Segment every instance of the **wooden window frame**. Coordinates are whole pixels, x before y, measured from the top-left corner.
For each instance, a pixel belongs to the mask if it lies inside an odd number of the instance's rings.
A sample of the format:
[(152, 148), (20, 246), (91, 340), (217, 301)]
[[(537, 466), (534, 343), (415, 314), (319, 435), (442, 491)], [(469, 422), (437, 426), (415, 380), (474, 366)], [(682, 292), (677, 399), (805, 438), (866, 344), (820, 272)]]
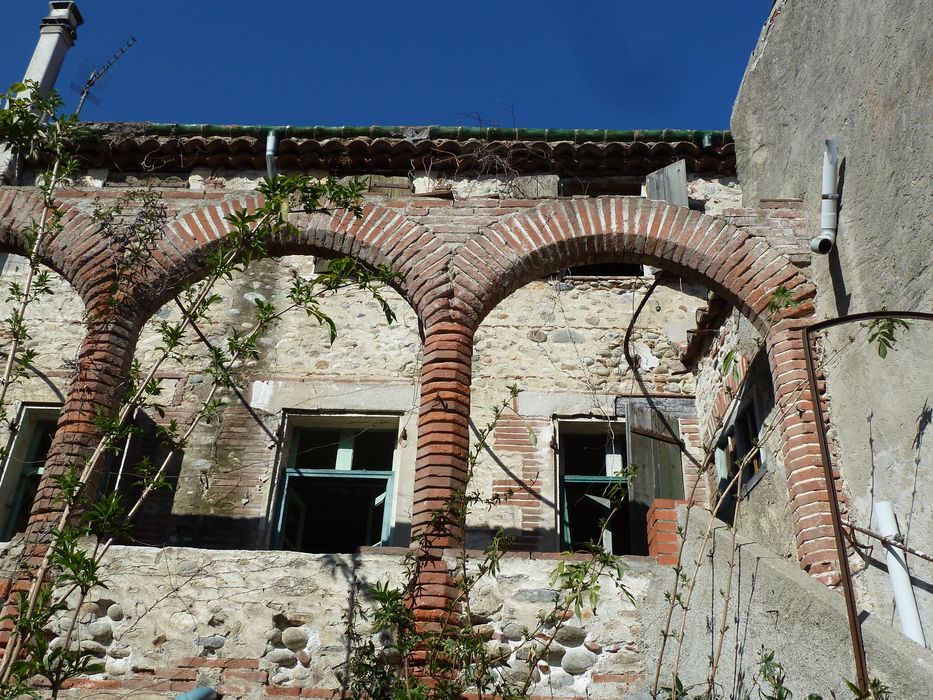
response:
[[(385, 490), (382, 495), (383, 521), (378, 542), (360, 544), (359, 546), (387, 546), (390, 542), (395, 521), (394, 504), (396, 500), (397, 474), (399, 470), (399, 450), (397, 442), (393, 449), (391, 470), (351, 469), (354, 450), (357, 442), (368, 430), (391, 431), (398, 435), (401, 417), (397, 414), (317, 414), (285, 413), (285, 420), (283, 460), (277, 492), (277, 506), (274, 512), (273, 548), (297, 551), (309, 551), (302, 548), (302, 542), (288, 542), (285, 527), (286, 512), (289, 506), (289, 483), (296, 479), (343, 480), (351, 481), (357, 479), (384, 480)], [(340, 436), (334, 468), (310, 469), (297, 466), (299, 433), (304, 430), (324, 430), (340, 430)]]

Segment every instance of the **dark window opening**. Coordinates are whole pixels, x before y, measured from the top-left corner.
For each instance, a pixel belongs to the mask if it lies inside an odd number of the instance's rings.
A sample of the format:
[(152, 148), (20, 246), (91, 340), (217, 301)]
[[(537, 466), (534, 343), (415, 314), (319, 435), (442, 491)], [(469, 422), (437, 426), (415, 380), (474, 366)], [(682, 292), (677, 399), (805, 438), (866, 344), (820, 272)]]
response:
[(288, 550), (321, 553), (351, 553), (361, 546), (381, 544), (386, 491), (386, 479), (297, 478), (290, 481), (286, 497), (283, 531), (282, 548)]
[[(716, 444), (715, 459), (720, 493), (728, 489), (728, 493), (720, 510), (720, 518), (731, 523), (733, 519), (737, 497), (740, 492), (743, 498), (762, 475), (762, 460), (758, 442), (758, 438), (762, 423), (757, 416), (753, 402), (748, 402), (737, 410), (731, 422), (721, 432)], [(732, 483), (741, 468), (742, 476)]]
[(390, 523), (394, 452), (397, 440), (397, 430), (381, 427), (361, 427), (297, 427), (293, 429), (280, 502), (278, 542), (283, 549), (319, 553), (351, 553), (364, 546), (376, 546), (387, 543)]
[(569, 177), (561, 179), (559, 189), (561, 196), (604, 196), (608, 195), (627, 196), (641, 196), (644, 181), (644, 177), (610, 176), (599, 176), (587, 177)]
[(628, 510), (628, 483), (625, 475), (626, 457), (624, 430), (621, 425), (612, 430), (607, 424), (570, 423), (561, 427), (559, 449), (561, 468), (561, 545), (563, 549), (582, 550), (600, 544), (607, 550), (615, 554), (629, 553)]
[(644, 268), (642, 265), (630, 263), (600, 263), (588, 265), (569, 267), (566, 272), (566, 276), (583, 277), (609, 277), (640, 276), (644, 276)]
[(648, 553), (647, 512), (657, 498), (678, 500), (684, 498), (683, 467), (679, 445), (679, 424), (676, 415), (661, 414), (641, 399), (631, 399), (619, 405), (625, 416), (624, 421), (566, 420), (558, 422), (558, 443), (560, 490), (558, 495), (561, 523), (561, 547), (578, 549), (599, 538), (603, 520), (609, 518), (601, 543), (604, 549), (615, 554), (644, 555)]
[(37, 418), (28, 424), (24, 419), (22, 430), (28, 430), (30, 433), (21, 437), (28, 440), (28, 445), (19, 466), (19, 476), (9, 504), (8, 519), (4, 528), (3, 539), (8, 540), (15, 534), (25, 532), (47, 458), (56, 429), (57, 420)]

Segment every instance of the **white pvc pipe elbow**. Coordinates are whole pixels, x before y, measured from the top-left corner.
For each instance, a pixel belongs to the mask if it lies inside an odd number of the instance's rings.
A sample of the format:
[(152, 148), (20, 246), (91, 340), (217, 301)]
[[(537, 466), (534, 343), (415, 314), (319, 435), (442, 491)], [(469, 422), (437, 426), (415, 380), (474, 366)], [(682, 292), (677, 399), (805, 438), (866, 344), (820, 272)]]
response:
[[(904, 634), (921, 646), (925, 646), (925, 640), (906, 562), (906, 555), (904, 551), (890, 545), (885, 545), (888, 573), (902, 630)], [(899, 532), (893, 509), (889, 502), (876, 502), (874, 508), (880, 535), (893, 539), (899, 537)]]

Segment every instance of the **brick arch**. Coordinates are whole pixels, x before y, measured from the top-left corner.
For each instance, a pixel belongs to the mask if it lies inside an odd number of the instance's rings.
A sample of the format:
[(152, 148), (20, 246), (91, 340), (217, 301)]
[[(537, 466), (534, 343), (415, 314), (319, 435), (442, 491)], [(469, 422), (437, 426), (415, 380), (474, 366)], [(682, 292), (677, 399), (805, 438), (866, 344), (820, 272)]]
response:
[[(300, 232), (296, 235), (281, 233), (268, 240), (270, 254), (274, 257), (289, 255), (346, 255), (374, 266), (387, 264), (400, 275), (393, 286), (419, 315), (427, 299), (440, 263), (444, 257), (440, 242), (424, 244), (426, 230), (395, 211), (367, 202), (359, 219), (349, 212), (340, 211), (332, 215), (318, 214), (296, 214), (290, 220)], [(204, 277), (206, 256), (223, 238), (230, 229), (224, 217), (239, 209), (255, 210), (262, 202), (260, 195), (249, 195), (192, 211), (170, 222), (153, 253), (153, 264), (135, 294), (144, 303), (146, 311), (151, 313), (178, 294), (184, 285)]]
[(750, 235), (720, 219), (681, 207), (637, 197), (604, 197), (577, 199), (548, 204), (498, 222), (460, 248), (452, 265), (452, 276), (478, 324), (498, 303), (528, 282), (567, 267), (599, 261), (622, 261), (646, 264), (662, 268), (715, 291), (741, 310), (765, 336), (771, 321), (767, 306), (774, 289), (781, 285), (793, 291), (798, 302), (816, 294), (812, 283), (783, 255), (772, 248), (764, 237)]
[[(572, 265), (612, 260), (643, 263), (666, 269), (716, 291), (736, 306), (756, 326), (765, 341), (780, 416), (779, 429), (796, 545), (801, 567), (825, 582), (834, 583), (838, 566), (826, 492), (821, 476), (813, 399), (808, 390), (800, 328), (815, 311), (811, 301), (816, 289), (805, 275), (763, 237), (751, 235), (716, 218), (670, 204), (633, 197), (599, 197), (550, 203), (495, 223), (462, 246), (455, 255), (450, 269), (454, 295), (453, 306), (469, 321), (465, 324), (471, 333), (500, 301), (529, 281)], [(799, 306), (773, 314), (767, 309), (775, 289), (781, 285), (790, 290)]]
[[(77, 350), (78, 365), (65, 390), (65, 397), (43, 476), (32, 510), (27, 531), (27, 542), (40, 543), (56, 523), (62, 506), (55, 499), (57, 491), (53, 478), (66, 468), (90, 454), (99, 433), (95, 420), (98, 413), (113, 414), (124, 392), (136, 339), (143, 325), (138, 310), (129, 303), (116, 314), (110, 313), (109, 303), (116, 276), (116, 254), (111, 241), (103, 235), (99, 224), (73, 206), (65, 204), (59, 208), (63, 213), (60, 231), (45, 238), (38, 252), (39, 262), (64, 278), (81, 298), (87, 313), (86, 331)], [(0, 250), (27, 256), (24, 230), (42, 215), (43, 198), (33, 189), (10, 188), (0, 191)], [(89, 488), (96, 488), (99, 475), (92, 475)]]
[[(61, 220), (62, 230), (45, 238), (38, 252), (39, 261), (67, 281), (81, 298), (90, 316), (98, 310), (105, 308), (116, 277), (112, 245), (102, 234), (100, 226), (93, 218), (66, 204), (59, 207), (64, 214)], [(0, 192), (0, 251), (21, 255), (28, 255), (24, 232), (30, 224), (41, 216), (43, 201), (38, 191), (18, 188), (6, 188)]]
[[(472, 336), (467, 317), (456, 309), (454, 289), (449, 276), (449, 249), (442, 237), (391, 209), (367, 202), (359, 219), (350, 213), (295, 215), (292, 221), (301, 233), (295, 238), (282, 233), (269, 242), (272, 255), (333, 253), (353, 257), (371, 265), (387, 264), (400, 275), (395, 287), (417, 313), (423, 329), (424, 352), (420, 380), (420, 404), (412, 522), (413, 537), (420, 541), (422, 549), (414, 614), (420, 624), (437, 625), (448, 621), (449, 603), (457, 592), (443, 562), (443, 550), (452, 543), (448, 517), (442, 517), (449, 507), (451, 495), (466, 485), (463, 468), (469, 444), (469, 419)], [(259, 196), (251, 195), (193, 211), (171, 222), (154, 254), (155, 266), (136, 294), (147, 298), (146, 311), (150, 314), (179, 291), (182, 284), (204, 275), (204, 258), (229, 229), (223, 218), (235, 209), (255, 210), (260, 204)]]
[[(136, 278), (117, 314), (99, 315), (96, 310), (108, 310), (120, 251), (102, 232), (100, 226), (90, 217), (65, 204), (62, 230), (43, 244), (39, 259), (65, 278), (79, 292), (92, 320), (79, 350), (79, 370), (69, 384), (58, 428), (48, 459), (48, 477), (42, 482), (30, 523), (30, 533), (42, 537), (54, 521), (61, 506), (55, 503), (51, 477), (67, 464), (79, 461), (92, 450), (99, 435), (93, 420), (96, 413), (113, 414), (126, 381), (138, 336), (147, 318), (182, 289), (183, 285), (205, 276), (204, 259), (229, 229), (224, 217), (238, 209), (255, 210), (262, 202), (258, 195), (247, 195), (195, 210), (170, 221), (152, 251), (150, 263)], [(446, 249), (424, 229), (392, 210), (367, 202), (360, 219), (348, 212), (292, 216), (300, 235), (292, 237), (282, 234), (269, 241), (270, 254), (277, 256), (292, 254), (326, 254), (349, 255), (372, 265), (386, 264), (401, 274), (395, 287), (420, 316), (423, 308), (437, 308), (436, 299), (451, 297), (446, 280)], [(12, 189), (0, 190), (0, 249), (25, 254), (24, 228), (41, 212), (42, 198), (35, 190)]]

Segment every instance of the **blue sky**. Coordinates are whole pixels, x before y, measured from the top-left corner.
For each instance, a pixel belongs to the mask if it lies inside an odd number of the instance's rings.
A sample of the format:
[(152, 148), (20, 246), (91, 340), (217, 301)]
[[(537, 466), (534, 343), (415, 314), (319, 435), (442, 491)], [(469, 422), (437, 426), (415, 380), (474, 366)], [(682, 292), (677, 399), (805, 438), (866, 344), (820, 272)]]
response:
[[(144, 121), (235, 124), (350, 125), (489, 125), (549, 128), (650, 129), (728, 129), (729, 114), (749, 55), (771, 7), (771, 0), (614, 0), (481, 0), (453, 3), (298, 0), (245, 1), (193, 0), (78, 0), (85, 20), (57, 83), (72, 110), (78, 97), (68, 84), (83, 81), (94, 66), (103, 63), (132, 35), (139, 41), (114, 68), (97, 93), (101, 105), (86, 104), (81, 118), (96, 121)], [(4, 87), (22, 78), (49, 3), (42, 0), (7, 0), (0, 11), (5, 40), (0, 45), (0, 82)]]

